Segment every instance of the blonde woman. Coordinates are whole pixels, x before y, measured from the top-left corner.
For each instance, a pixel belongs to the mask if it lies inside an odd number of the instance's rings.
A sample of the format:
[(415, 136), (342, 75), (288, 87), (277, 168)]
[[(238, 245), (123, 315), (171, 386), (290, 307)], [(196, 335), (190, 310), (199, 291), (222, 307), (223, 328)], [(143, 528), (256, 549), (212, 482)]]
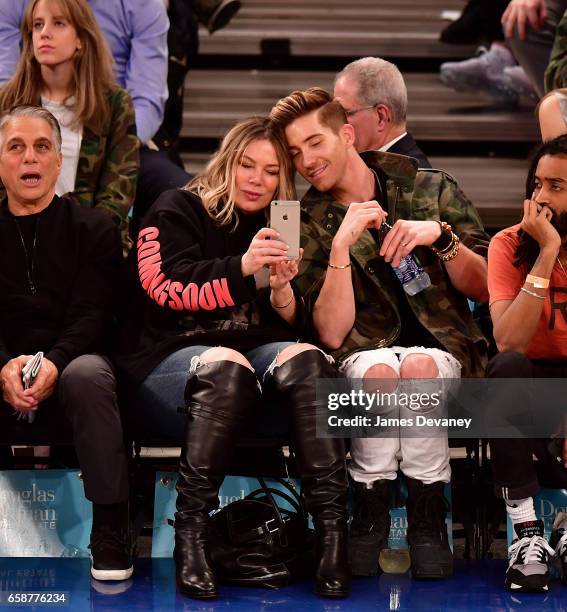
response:
[[(310, 344), (299, 343), (292, 323), (301, 317), (302, 302), (291, 284), (299, 266), (297, 260), (287, 261), (286, 247), (274, 229), (267, 228), (267, 207), (272, 199), (290, 199), (294, 194), (291, 166), (281, 134), (265, 118), (249, 118), (232, 128), (203, 174), (182, 190), (168, 191), (159, 198), (145, 218), (137, 240), (138, 299), (134, 301), (126, 322), (123, 345), (127, 349), (116, 361), (137, 388), (137, 417), (154, 431), (183, 442), (179, 470), (174, 556), (178, 586), (186, 594), (200, 599), (217, 596), (217, 581), (208, 561), (206, 529), (208, 514), (218, 506), (218, 490), (230, 465), (231, 454), (243, 425), (257, 426), (258, 410), (268, 411), (274, 400), (290, 413), (292, 437), (308, 508), (314, 519), (317, 541), (316, 593), (325, 596), (343, 596), (348, 593), (349, 581), (345, 544), (347, 486), (343, 440), (315, 438), (315, 380), (337, 376), (327, 356)], [(186, 405), (189, 415), (180, 414), (177, 407)], [(260, 403), (260, 386), (265, 400)]]
[(4, 111), (21, 104), (41, 105), (49, 110), (59, 121), (62, 131), (63, 166), (56, 188), (57, 195), (68, 195), (81, 205), (103, 209), (110, 214), (118, 225), (122, 225), (133, 202), (138, 168), (138, 146), (132, 102), (127, 92), (116, 85), (113, 73), (112, 58), (87, 0), (32, 0), (28, 5), (22, 24), (22, 52), (14, 74), (0, 92), (0, 110)]

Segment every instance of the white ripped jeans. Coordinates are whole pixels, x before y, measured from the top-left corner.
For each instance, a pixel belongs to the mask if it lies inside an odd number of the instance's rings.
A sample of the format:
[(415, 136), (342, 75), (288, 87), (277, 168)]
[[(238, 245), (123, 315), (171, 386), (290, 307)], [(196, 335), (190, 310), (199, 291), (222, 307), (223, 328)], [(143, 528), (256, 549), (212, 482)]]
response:
[[(354, 481), (368, 483), (383, 479), (393, 480), (397, 477), (398, 466), (405, 475), (428, 484), (440, 481), (449, 482), (451, 474), (449, 462), (450, 456), (447, 435), (420, 438), (399, 436), (391, 438), (356, 438), (351, 440), (351, 460), (350, 474)], [(394, 346), (393, 347), (362, 351), (352, 354), (341, 363), (339, 368), (346, 377), (362, 379), (370, 367), (377, 365), (388, 365), (399, 377), (401, 364), (406, 357), (413, 354), (425, 354), (432, 358), (439, 370), (438, 379), (460, 379), (461, 365), (451, 354), (436, 348), (412, 347), (407, 348)], [(400, 418), (415, 417), (415, 413), (409, 407), (400, 407)]]

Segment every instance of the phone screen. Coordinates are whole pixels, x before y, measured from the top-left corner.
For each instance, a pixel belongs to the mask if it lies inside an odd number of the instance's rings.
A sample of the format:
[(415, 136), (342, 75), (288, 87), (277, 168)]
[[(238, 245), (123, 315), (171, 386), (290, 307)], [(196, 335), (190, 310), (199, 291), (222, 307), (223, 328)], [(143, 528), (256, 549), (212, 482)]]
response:
[(288, 259), (295, 259), (299, 258), (300, 239), (300, 205), (299, 201), (284, 201), (279, 200), (271, 202), (270, 209), (270, 227), (276, 230), (280, 235), (280, 240), (286, 243), (289, 247), (288, 254)]

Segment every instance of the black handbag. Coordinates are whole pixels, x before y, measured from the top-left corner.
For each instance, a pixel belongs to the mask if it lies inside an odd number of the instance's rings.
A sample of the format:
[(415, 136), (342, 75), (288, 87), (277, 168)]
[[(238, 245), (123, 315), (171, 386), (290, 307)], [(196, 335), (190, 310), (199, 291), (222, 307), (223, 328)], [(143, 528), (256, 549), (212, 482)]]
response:
[[(308, 518), (301, 498), (292, 486), (282, 478), (276, 480), (287, 489), (285, 493), (267, 486), (263, 478), (258, 477), (261, 488), (255, 490), (242, 499), (229, 504), (209, 518), (209, 549), (211, 564), (219, 580), (223, 583), (259, 587), (277, 588), (305, 578), (311, 573), (313, 561), (313, 531), (308, 528)], [(276, 501), (278, 498), (287, 502), (292, 509), (280, 507)]]

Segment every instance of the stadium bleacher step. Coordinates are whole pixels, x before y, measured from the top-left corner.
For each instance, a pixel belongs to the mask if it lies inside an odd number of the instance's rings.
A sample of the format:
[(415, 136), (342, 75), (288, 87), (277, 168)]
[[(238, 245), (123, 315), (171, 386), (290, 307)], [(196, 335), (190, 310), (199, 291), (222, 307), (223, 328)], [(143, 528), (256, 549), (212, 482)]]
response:
[[(307, 2), (303, 0), (243, 0), (241, 9), (227, 27), (211, 35), (202, 29), (200, 54), (204, 55), (219, 54), (248, 55), (273, 54), (301, 56), (334, 57), (359, 57), (363, 55), (377, 55), (385, 57), (415, 57), (428, 58), (465, 57), (470, 54), (470, 48), (439, 43), (439, 33), (446, 23), (441, 17), (444, 10), (462, 10), (463, 2), (456, 0), (405, 0), (392, 1), (372, 0), (311, 0)], [(281, 41), (279, 46), (270, 45), (270, 41)]]
[[(198, 138), (220, 138), (240, 119), (250, 115), (267, 113), (275, 102), (295, 89), (302, 89), (312, 86), (321, 86), (331, 90), (335, 72), (256, 70), (194, 70), (189, 73), (186, 82), (184, 114), (182, 136)], [(495, 106), (490, 102), (478, 96), (451, 91), (441, 83), (437, 74), (405, 73), (409, 102), (408, 121), (409, 128), (417, 140), (453, 141), (479, 141), (536, 142), (538, 135), (533, 110)]]

